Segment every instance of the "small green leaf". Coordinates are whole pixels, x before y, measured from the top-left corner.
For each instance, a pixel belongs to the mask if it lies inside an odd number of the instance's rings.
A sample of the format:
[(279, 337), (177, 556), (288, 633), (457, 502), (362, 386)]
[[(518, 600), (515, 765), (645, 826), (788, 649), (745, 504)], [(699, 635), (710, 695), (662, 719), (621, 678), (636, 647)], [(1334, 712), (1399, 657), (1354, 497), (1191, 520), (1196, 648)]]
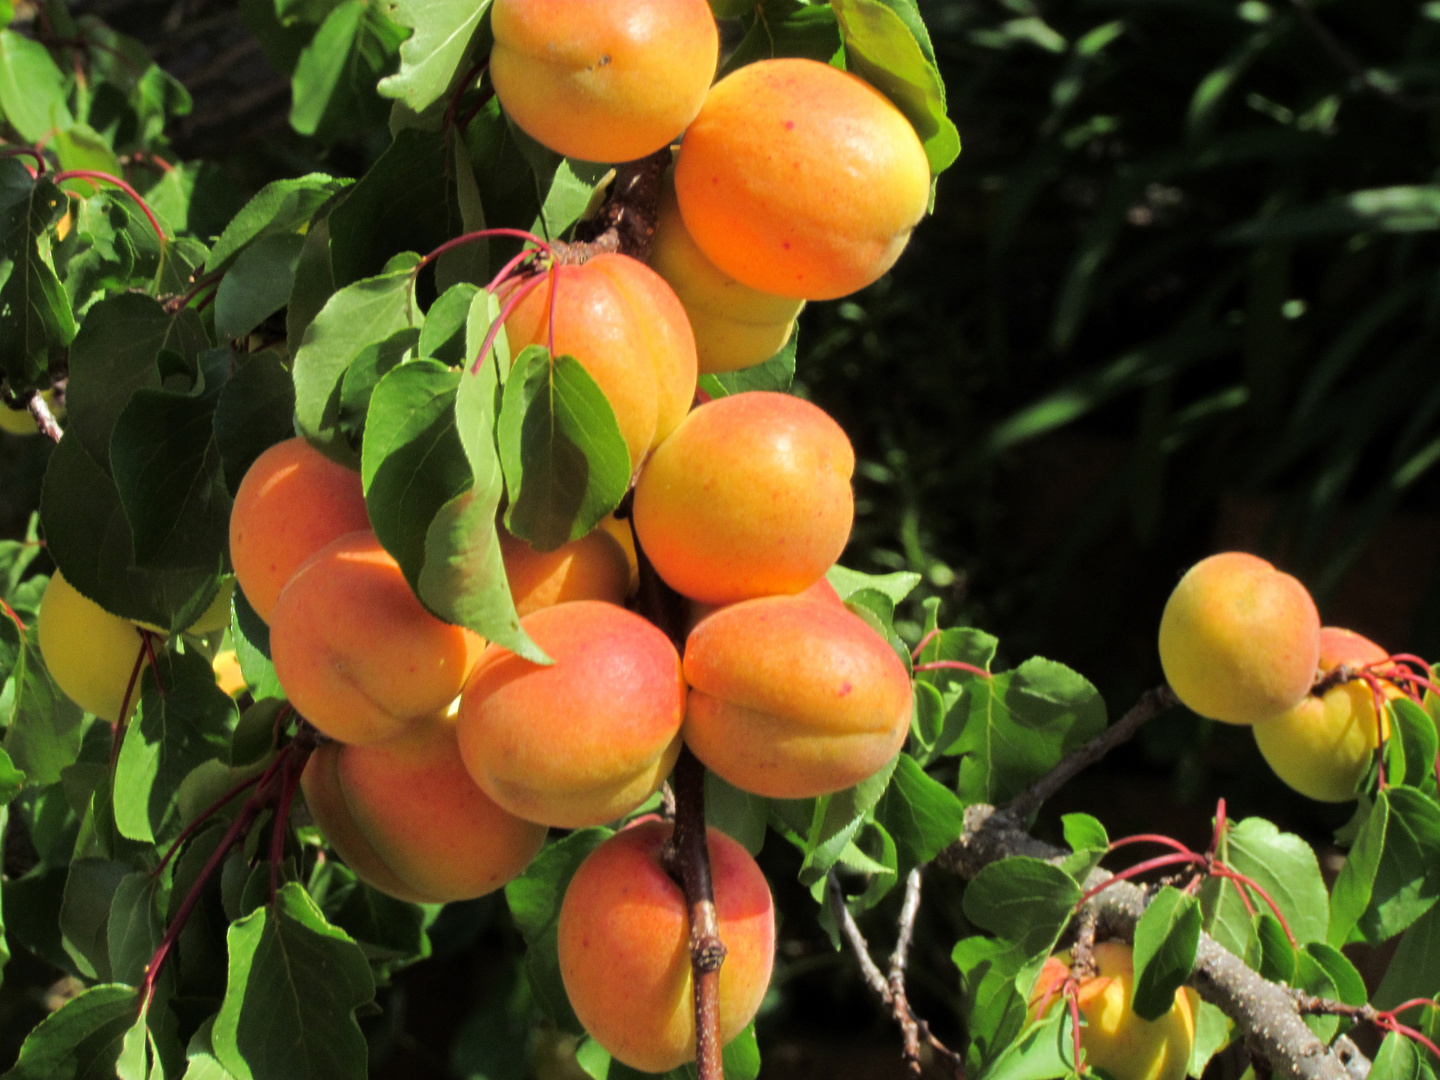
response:
[(458, 367), (466, 364), (466, 333), (471, 309), (481, 290), (477, 286), (463, 282), (446, 289), (428, 310), (417, 348), (419, 357), (432, 359), (444, 364)]
[(373, 998), (374, 986), (369, 965), (358, 945), (343, 932), (328, 924), (312, 899), (297, 882), (282, 885), (273, 906), (259, 908), (232, 925), (228, 931), (229, 973), (225, 996), (211, 1031), (216, 1059), (239, 1080), (262, 1080), (282, 1076), (296, 1080), (318, 1080), (365, 1075), (366, 1044), (353, 1012)]
[(480, 32), (479, 28), (490, 5), (489, 0), (399, 0), (391, 11), (395, 22), (414, 31), (400, 47), (400, 67), (398, 72), (379, 81), (379, 92), (386, 97), (398, 99), (418, 113), (439, 100), (450, 90)]
[(267, 350), (247, 356), (227, 382), (215, 404), (214, 419), (215, 442), (220, 455), (227, 489), (233, 496), (250, 465), (265, 449), (294, 435), (294, 385), (289, 371), (277, 353)]
[(64, 76), (44, 45), (8, 29), (0, 30), (0, 112), (27, 143), (39, 143), (52, 133), (69, 127), (73, 121), (66, 103), (67, 90)]
[(1246, 957), (1247, 965), (1260, 972), (1263, 977), (1271, 981), (1289, 984), (1295, 977), (1296, 953), (1285, 934), (1282, 925), (1267, 908), (1257, 911), (1253, 921), (1254, 928), (1253, 939), (1256, 948)]
[(629, 454), (609, 402), (586, 370), (572, 356), (551, 357), (542, 346), (530, 346), (519, 355), (506, 383), (496, 431), (509, 500), (505, 516), (506, 529), (544, 553), (585, 535), (619, 504), (632, 475)]
[(132, 987), (121, 985), (97, 985), (85, 990), (42, 1021), (26, 1038), (15, 1065), (6, 1075), (8, 1080), (56, 1080), (63, 1077), (101, 1077), (114, 1072), (126, 1034), (135, 1023), (137, 1008), (137, 993)]
[(835, 564), (825, 576), (842, 601), (848, 601), (852, 595), (863, 590), (873, 590), (884, 595), (895, 605), (901, 603), (921, 581), (921, 574), (906, 571), (902, 571), (881, 575), (870, 575)]
[(964, 829), (964, 806), (950, 789), (928, 775), (911, 756), (901, 753), (889, 786), (876, 809), (876, 817), (894, 839), (907, 864), (914, 865), (931, 861), (942, 850), (959, 838)]
[(764, 843), (769, 813), (767, 800), (734, 787), (713, 772), (707, 770), (705, 774), (705, 796), (704, 805), (707, 824), (720, 829), (743, 846), (752, 855), (758, 854)]
[(1176, 993), (1185, 982), (1194, 966), (1201, 933), (1202, 916), (1197, 899), (1167, 885), (1150, 901), (1136, 927), (1134, 946), (1135, 978), (1132, 997), (1134, 1011), (1145, 1020), (1156, 1021), (1174, 1007)]
[(226, 270), (244, 248), (266, 236), (298, 233), (329, 198), (352, 183), (349, 179), (315, 173), (297, 178), (271, 182), (261, 189), (229, 222), (212, 249), (206, 264), (207, 274)]
[(753, 366), (729, 372), (700, 375), (698, 383), (699, 388), (714, 398), (750, 391), (788, 392), (792, 385), (795, 372), (799, 330), (797, 325), (784, 346), (771, 358)]
[(1440, 964), (1435, 961), (1440, 955), (1440, 904), (1432, 908), (1405, 931), (1396, 947), (1394, 955), (1374, 996), (1374, 1005), (1381, 1009), (1391, 1008), (1405, 1001), (1417, 998), (1434, 998), (1440, 995)]
[(293, 287), (296, 269), (305, 238), (295, 233), (275, 233), (261, 238), (244, 249), (220, 281), (215, 300), (215, 333), (226, 339), (243, 338), (263, 321), (286, 305)]
[(898, 756), (874, 774), (850, 788), (816, 799), (811, 823), (802, 847), (804, 857), (799, 876), (802, 884), (810, 886), (825, 877), (854, 838), (885, 791), (898, 762)]
[(130, 869), (125, 863), (99, 858), (76, 858), (70, 867), (59, 916), (63, 946), (83, 976), (105, 982), (111, 979), (108, 925), (113, 895)]
[(66, 199), (59, 189), (46, 178), (32, 179), (19, 159), (0, 159), (0, 371), (15, 390), (48, 385), (50, 360), (56, 359), (77, 334), (71, 303), (48, 257), (48, 242), (41, 243), (46, 233), (65, 212)]
[(398, 66), (399, 47), (406, 33), (387, 18), (384, 6), (372, 0), (342, 0), (327, 15), (311, 41), (301, 50), (292, 77), (291, 126), (298, 132), (328, 142), (358, 134), (382, 121), (389, 110), (376, 91), (376, 83)]
[[(7, 617), (0, 616), (0, 652), (6, 654), (11, 674), (10, 693), (0, 698), (0, 705), (8, 704), (4, 748), (11, 768), (18, 766), (31, 784), (42, 787), (60, 781), (62, 769), (75, 763), (78, 757), (86, 724), (84, 712), (59, 690), (46, 669), (38, 648), (38, 628), (33, 625), (23, 635), (16, 623)], [(6, 772), (7, 783), (13, 783), (13, 773)]]
[(1019, 945), (1027, 958), (1043, 957), (1049, 954), (1069, 920), (1082, 894), (1074, 880), (1061, 869), (1039, 859), (1019, 856), (985, 866), (966, 888), (963, 901), (964, 914), (975, 925)]
[(1072, 850), (1072, 855), (1063, 862), (1063, 868), (1083, 887), (1085, 881), (1109, 849), (1108, 835), (1102, 823), (1090, 815), (1081, 813), (1073, 813), (1062, 816), (1062, 826), (1065, 840)]

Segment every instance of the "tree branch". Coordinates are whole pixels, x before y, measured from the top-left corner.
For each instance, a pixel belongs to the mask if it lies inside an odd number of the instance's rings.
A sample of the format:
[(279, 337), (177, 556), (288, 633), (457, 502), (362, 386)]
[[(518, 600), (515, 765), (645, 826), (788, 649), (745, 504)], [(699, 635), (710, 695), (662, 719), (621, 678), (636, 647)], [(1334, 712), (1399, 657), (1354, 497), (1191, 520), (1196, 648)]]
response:
[(26, 404), (29, 411), (39, 429), (45, 436), (58, 443), (62, 437), (63, 432), (44, 397), (38, 392), (32, 394)]

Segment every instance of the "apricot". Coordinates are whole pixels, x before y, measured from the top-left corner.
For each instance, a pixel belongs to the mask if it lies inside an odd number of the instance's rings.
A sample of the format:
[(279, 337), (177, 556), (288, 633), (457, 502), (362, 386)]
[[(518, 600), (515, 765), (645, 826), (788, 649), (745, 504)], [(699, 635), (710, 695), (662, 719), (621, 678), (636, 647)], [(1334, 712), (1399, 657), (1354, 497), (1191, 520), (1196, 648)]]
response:
[[(1157, 1021), (1144, 1020), (1133, 1011), (1133, 949), (1119, 941), (1095, 944), (1092, 955), (1097, 971), (1093, 976), (1080, 979), (1077, 1003), (1086, 1025), (1081, 1029), (1080, 1040), (1087, 1067), (1103, 1069), (1117, 1080), (1185, 1080), (1194, 1040), (1198, 999), (1188, 987), (1176, 991), (1173, 1007)], [(1061, 985), (1070, 976), (1070, 953), (1047, 958), (1031, 996), (1031, 1019), (1065, 1006)]]
[(522, 627), (554, 663), (550, 667), (532, 663), (497, 645), (488, 645), (461, 697), (458, 731), (462, 757), (476, 783), (499, 805), (525, 819), (565, 828), (602, 824), (623, 816), (657, 790), (678, 756), (686, 690), (676, 649), (660, 630), (647, 620), (621, 607), (598, 601), (574, 601), (537, 610), (521, 620)]
[(235, 649), (226, 649), (216, 654), (212, 661), (212, 669), (215, 673), (217, 685), (226, 695), (235, 696), (248, 688)]
[(508, 582), (517, 613), (523, 616), (541, 608), (572, 600), (590, 599), (622, 604), (628, 591), (630, 572), (623, 548), (609, 533), (598, 528), (580, 539), (563, 545), (552, 552), (537, 552), (526, 542), (513, 536), (502, 528), (499, 532), (500, 545)]
[(248, 469), (236, 493), (230, 521), (230, 555), (238, 583), (251, 607), (268, 623), (281, 589), (310, 556), (341, 535), (369, 528), (360, 475), (326, 458), (299, 437), (279, 442), (262, 453)]
[[(848, 610), (827, 578), (823, 577), (795, 596), (812, 599), (832, 606), (841, 610)], [(687, 632), (694, 629), (698, 623), (725, 605), (706, 604), (690, 600), (687, 605)]]
[(925, 151), (909, 121), (878, 91), (858, 77), (812, 59), (782, 58), (747, 64), (716, 83), (684, 136), (675, 171), (675, 189), (684, 223), (695, 243), (720, 270), (752, 288), (783, 296), (818, 300), (845, 296), (878, 279), (896, 261), (928, 207), (931, 178)]
[(804, 301), (760, 291), (742, 283), (719, 269), (701, 250), (686, 230), (674, 192), (673, 183), (668, 177), (661, 194), (649, 265), (670, 285), (686, 311), (695, 339), (700, 373), (728, 372), (766, 361), (786, 345)]
[(800, 592), (814, 583), (833, 565), (848, 540), (855, 505), (850, 484), (855, 455), (843, 430), (818, 407), (787, 393), (747, 392), (713, 400), (696, 408), (652, 454), (636, 484), (633, 514), (638, 541), (662, 579), (681, 594), (704, 603), (722, 604), (759, 596)]
[(913, 697), (907, 670), (895, 651), (861, 619), (840, 606), (805, 596), (776, 596), (745, 601), (718, 610), (700, 622), (688, 636), (684, 656), (684, 675), (691, 688), (681, 735), (703, 764), (740, 789), (770, 798), (806, 798), (842, 790), (873, 774), (898, 753), (909, 731)]
[[(644, 821), (619, 832), (596, 848), (579, 867), (565, 892), (558, 923), (559, 962), (566, 993), (581, 1023), (594, 1039), (618, 1061), (645, 1072), (664, 1073), (696, 1057), (688, 915), (684, 894), (661, 865), (661, 850), (674, 829), (668, 822)], [(741, 845), (710, 827), (707, 838), (720, 936), (728, 951), (719, 975), (719, 1027), (722, 1044), (737, 1036), (755, 1015), (768, 987), (773, 961), (775, 937), (773, 900), (763, 873)]]
[[(77, 591), (57, 570), (51, 577), (42, 598), (38, 618), (38, 638), (40, 651), (51, 677), (63, 693), (83, 709), (106, 721), (118, 721), (133, 672), (144, 647), (141, 632), (132, 622), (111, 613)], [(138, 677), (125, 711), (127, 718), (134, 710), (140, 697)]]
[(324, 733), (345, 743), (369, 744), (400, 736), (418, 719), (443, 709), (458, 695), (471, 668), (476, 634), (433, 617), (415, 596), (394, 559), (382, 547), (371, 532), (347, 534), (324, 547), (303, 564), (282, 591), (274, 609), (269, 643), (277, 677), (294, 707)]
[(719, 44), (715, 21), (705, 0), (496, 0), (490, 11), (494, 40), (489, 69), (495, 92), (508, 116), (527, 134), (561, 155), (599, 162), (623, 162), (645, 157), (678, 137), (699, 110), (717, 69)]
[(1313, 683), (1320, 652), (1320, 621), (1314, 602), (1302, 583), (1255, 556), (1237, 551), (1210, 556), (1195, 565), (1182, 577), (1165, 606), (1159, 629), (1159, 653), (1167, 681), (1183, 703), (1199, 715), (1227, 723), (1248, 724), (1278, 716), (1301, 701)]
[[(622, 254), (601, 254), (580, 265), (561, 265), (515, 307), (504, 323), (512, 356), (530, 344), (551, 344), (550, 305), (554, 293), (553, 354), (570, 354), (585, 368), (611, 405), (630, 454), (632, 469), (637, 468), (649, 449), (672, 432), (693, 403), (697, 377), (694, 339), (683, 306), (663, 279), (639, 261)], [(511, 282), (499, 291), (502, 302), (519, 286)]]
[(632, 595), (637, 591), (639, 583), (639, 568), (632, 527), (628, 519), (622, 520), (611, 514), (602, 519), (597, 528), (602, 529), (617, 541), (624, 553), (627, 562), (629, 579), (626, 595)]
[[(1388, 738), (1390, 724), (1384, 712), (1377, 718), (1373, 693), (1368, 683), (1358, 679), (1330, 688), (1321, 696), (1309, 694), (1282, 715), (1256, 723), (1252, 729), (1259, 749), (1278, 777), (1293, 789), (1317, 801), (1341, 802), (1356, 798), (1356, 785), (1367, 769), (1383, 732)], [(1359, 668), (1385, 660), (1389, 653), (1368, 639), (1349, 630), (1327, 627), (1321, 630), (1319, 668), (1325, 674), (1344, 664)], [(1381, 692), (1389, 700), (1401, 696), (1401, 690), (1389, 684)], [(1384, 676), (1383, 666), (1377, 673)]]
[(498, 889), (523, 871), (542, 846), (547, 829), (504, 812), (475, 785), (461, 761), (454, 720), (442, 714), (423, 718), (397, 738), (370, 747), (326, 743), (313, 754), (302, 779), (307, 800), (322, 832), (361, 879), (398, 898), (439, 903), (478, 897)]

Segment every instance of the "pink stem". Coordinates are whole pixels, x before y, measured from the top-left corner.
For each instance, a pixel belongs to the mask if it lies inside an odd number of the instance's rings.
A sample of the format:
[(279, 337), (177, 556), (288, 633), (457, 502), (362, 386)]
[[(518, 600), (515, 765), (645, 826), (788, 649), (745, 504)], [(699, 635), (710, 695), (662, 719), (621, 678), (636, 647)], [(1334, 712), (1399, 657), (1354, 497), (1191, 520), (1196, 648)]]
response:
[(942, 631), (937, 628), (926, 633), (911, 653), (911, 657), (912, 661), (918, 661), (919, 657), (927, 645), (933, 640), (941, 635)]
[(238, 783), (228, 790), (187, 824), (168, 849), (159, 864), (152, 873), (152, 877), (157, 876), (164, 868), (177, 852), (180, 846), (195, 833), (198, 829), (241, 792), (267, 778), (268, 773), (259, 773)]
[(2, 599), (0, 599), (0, 608), (16, 625), (23, 633), (27, 631), (26, 625), (20, 618), (16, 612)]
[(1213, 875), (1233, 880), (1242, 887), (1242, 897), (1244, 888), (1252, 889), (1264, 900), (1282, 927), (1292, 947), (1298, 947), (1298, 943), (1281, 911), (1276, 903), (1266, 890), (1250, 877), (1222, 864), (1216, 864), (1210, 869)]
[(1138, 834), (1111, 842), (1107, 851), (1112, 852), (1122, 847), (1138, 843), (1155, 843), (1170, 847), (1179, 852), (1191, 857), (1196, 857), (1194, 853), (1184, 845), (1174, 839), (1158, 834)]
[(544, 275), (538, 275), (532, 279), (523, 283), (506, 301), (495, 321), (489, 329), (471, 369), (472, 374), (478, 371), (481, 364), (489, 353), (505, 321), (522, 300), (545, 280)]
[(512, 272), (521, 264), (535, 256), (535, 251), (527, 249), (522, 251), (508, 262), (495, 276), (486, 288), (487, 292), (494, 293), (502, 283), (508, 280)]
[(38, 174), (43, 174), (46, 170), (46, 162), (42, 154), (37, 150), (31, 147), (14, 146), (0, 148), (0, 157), (29, 156), (37, 162)]
[(993, 677), (991, 673), (974, 665), (958, 661), (951, 661), (941, 660), (915, 665), (912, 669), (913, 673), (934, 670), (960, 670), (969, 672), (988, 679)]
[(1077, 909), (1100, 892), (1118, 882), (1128, 880), (1150, 870), (1172, 865), (1187, 864), (1193, 865), (1203, 863), (1203, 857), (1192, 853), (1180, 854), (1176, 853), (1148, 860), (1130, 867), (1116, 874), (1099, 885), (1084, 893), (1076, 905)]
[[(137, 654), (122, 700), (120, 713), (113, 726), (109, 765), (110, 769), (114, 771), (126, 727), (126, 720), (130, 704), (146, 655), (148, 641), (145, 637), (147, 631), (141, 630), (142, 645)], [(156, 676), (158, 684), (158, 671)]]
[(555, 253), (545, 241), (529, 232), (511, 228), (491, 228), (468, 233), (444, 243), (422, 259), (411, 273), (415, 274), (447, 252), (461, 246), (478, 240), (501, 236), (507, 236), (520, 239), (533, 244), (553, 259)]
[(58, 185), (68, 179), (89, 179), (113, 184), (127, 193), (136, 203), (147, 218), (159, 241), (162, 249), (168, 241), (156, 217), (146, 202), (132, 186), (122, 179), (107, 173), (90, 170), (68, 170), (55, 175), (51, 180)]

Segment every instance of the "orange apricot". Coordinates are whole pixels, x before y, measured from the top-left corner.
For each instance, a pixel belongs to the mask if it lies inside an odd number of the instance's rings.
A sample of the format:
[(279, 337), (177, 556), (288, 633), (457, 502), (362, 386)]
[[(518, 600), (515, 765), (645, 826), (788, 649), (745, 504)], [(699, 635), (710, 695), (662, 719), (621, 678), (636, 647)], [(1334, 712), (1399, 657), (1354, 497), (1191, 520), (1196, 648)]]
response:
[(470, 670), (477, 636), (467, 629), (445, 623), (428, 612), (413, 593), (396, 562), (369, 531), (349, 534), (328, 544), (303, 564), (283, 590), (273, 612), (270, 643), (276, 673), (293, 706), (324, 733), (344, 743), (367, 744), (394, 738), (408, 729), (417, 719), (444, 709), (459, 693)]
[(711, 89), (698, 116), (687, 129), (676, 166), (675, 187), (683, 221), (695, 243), (721, 271), (755, 289), (793, 298), (829, 299), (847, 295), (878, 279), (896, 261), (928, 207), (931, 178), (925, 151), (909, 121), (878, 91), (858, 77), (812, 59), (784, 58), (755, 62), (730, 73)]
[[(1079, 1036), (1087, 1067), (1103, 1069), (1117, 1080), (1185, 1080), (1194, 1039), (1198, 999), (1191, 988), (1177, 989), (1173, 1006), (1156, 1021), (1145, 1020), (1133, 1011), (1133, 949), (1120, 942), (1102, 942), (1092, 948), (1096, 973), (1079, 981), (1076, 1003), (1086, 1023)], [(1063, 1006), (1062, 985), (1069, 977), (1071, 958), (1068, 953), (1046, 959), (1031, 997), (1031, 1019)]]
[(695, 339), (700, 373), (726, 372), (745, 368), (769, 359), (787, 343), (805, 301), (752, 289), (721, 270), (704, 254), (686, 229), (668, 176), (660, 199), (649, 265), (671, 286), (686, 311)]
[(453, 719), (436, 714), (417, 721), (409, 731), (391, 740), (367, 747), (328, 743), (315, 751), (302, 779), (308, 801), (322, 832), (360, 878), (386, 893), (425, 902), (447, 902), (477, 897), (496, 890), (523, 871), (543, 844), (546, 827), (522, 820), (502, 810), (473, 783), (461, 759)]
[[(566, 889), (558, 922), (559, 965), (568, 998), (585, 1030), (617, 1060), (644, 1072), (663, 1073), (695, 1058), (695, 1037), (688, 915), (684, 894), (661, 865), (661, 850), (674, 828), (668, 822), (644, 821), (624, 829), (597, 847), (580, 866)], [(756, 1014), (770, 981), (775, 939), (773, 901), (763, 872), (740, 844), (710, 827), (707, 838), (720, 936), (728, 951), (719, 976), (719, 1029), (722, 1045), (738, 1035)]]
[[(1383, 711), (1377, 716), (1374, 695), (1367, 682), (1357, 679), (1329, 688), (1323, 695), (1307, 694), (1300, 702), (1279, 716), (1258, 722), (1252, 727), (1258, 748), (1278, 777), (1293, 789), (1317, 801), (1344, 802), (1356, 797), (1356, 786), (1368, 768), (1383, 735), (1389, 737), (1389, 720)], [(1389, 653), (1369, 639), (1345, 629), (1327, 627), (1321, 629), (1319, 670), (1327, 674), (1343, 664), (1358, 668), (1384, 661)], [(1382, 700), (1402, 696), (1400, 690), (1391, 683), (1381, 688)], [(1383, 664), (1376, 671), (1383, 681), (1387, 669)]]
[(1320, 655), (1320, 621), (1314, 602), (1302, 583), (1255, 556), (1236, 551), (1209, 556), (1190, 569), (1176, 586), (1164, 609), (1159, 630), (1159, 654), (1167, 681), (1183, 703), (1199, 715), (1227, 723), (1250, 724), (1277, 716), (1301, 701), (1312, 685)]
[(494, 644), (487, 647), (461, 697), (458, 730), (462, 756), (475, 782), (502, 807), (526, 819), (566, 828), (600, 824), (620, 818), (657, 790), (678, 756), (686, 690), (676, 649), (660, 630), (645, 619), (617, 605), (596, 601), (574, 601), (540, 609), (521, 619), (522, 628), (555, 663), (543, 667)]
[(269, 623), (279, 593), (304, 561), (331, 541), (348, 533), (369, 528), (360, 475), (330, 460), (297, 437), (273, 445), (259, 456), (246, 473), (236, 493), (229, 526), (230, 554), (239, 586), (256, 614)]
[(800, 592), (814, 583), (833, 565), (848, 540), (855, 505), (850, 484), (855, 455), (845, 432), (817, 406), (791, 395), (768, 392), (747, 392), (714, 400), (696, 408), (652, 454), (636, 484), (633, 514), (638, 541), (662, 579), (682, 595), (707, 603), (721, 604), (759, 596)]
[(488, 71), (504, 111), (530, 136), (561, 155), (599, 162), (625, 162), (644, 157), (676, 139), (699, 110), (718, 65), (718, 30), (706, 0), (496, 0), (490, 11), (494, 40)]
[(502, 528), (499, 532), (500, 545), (508, 582), (517, 613), (522, 617), (540, 608), (571, 600), (590, 599), (622, 604), (628, 591), (630, 573), (623, 548), (608, 532), (598, 528), (578, 540), (565, 544), (551, 552), (538, 552), (523, 540), (516, 538)]
[[(504, 323), (512, 356), (530, 344), (551, 344), (551, 298), (553, 293), (553, 354), (570, 354), (585, 368), (611, 405), (630, 454), (632, 470), (640, 464), (649, 448), (672, 432), (693, 403), (697, 374), (694, 338), (681, 303), (664, 280), (639, 261), (622, 254), (600, 254), (579, 265), (560, 265), (516, 305)], [(499, 292), (503, 302), (520, 285), (511, 282)]]
[(913, 699), (907, 670), (895, 651), (861, 619), (840, 606), (804, 596), (773, 596), (738, 603), (718, 610), (700, 622), (688, 636), (684, 656), (685, 679), (691, 688), (681, 735), (703, 764), (740, 789), (770, 798), (805, 798), (839, 791), (874, 773), (899, 752), (909, 731)]

